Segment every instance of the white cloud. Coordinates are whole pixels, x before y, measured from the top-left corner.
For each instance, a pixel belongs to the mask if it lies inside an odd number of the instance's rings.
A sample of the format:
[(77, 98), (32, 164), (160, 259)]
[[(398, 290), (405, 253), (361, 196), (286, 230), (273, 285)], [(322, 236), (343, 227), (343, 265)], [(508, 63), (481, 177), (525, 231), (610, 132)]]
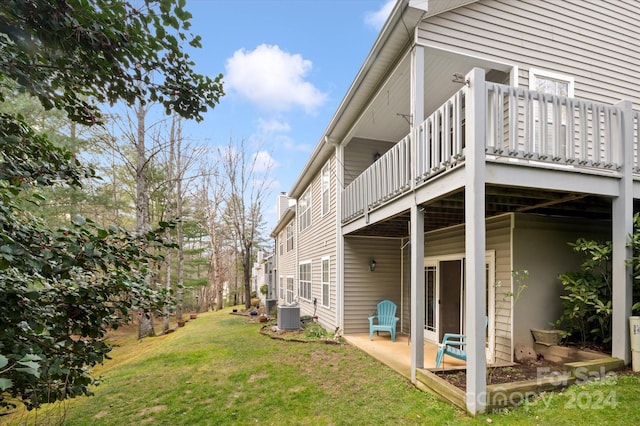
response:
[(380, 30), (390, 15), (393, 8), (396, 2), (395, 0), (387, 0), (381, 7), (378, 11), (368, 12), (365, 15), (365, 24), (371, 27), (376, 30)]
[(238, 50), (227, 61), (224, 81), (226, 90), (234, 91), (264, 109), (271, 111), (285, 111), (295, 107), (302, 107), (307, 113), (311, 113), (326, 101), (327, 96), (304, 78), (312, 68), (312, 62), (297, 54), (291, 54), (282, 50), (276, 45), (269, 45), (263, 44), (251, 51), (243, 49)]
[(271, 119), (267, 120), (260, 118), (258, 121), (258, 130), (260, 134), (286, 133), (291, 130), (289, 123), (281, 121), (275, 119)]
[(284, 144), (284, 148), (288, 151), (304, 152), (311, 153), (311, 150), (312, 152), (314, 146), (310, 144), (301, 143), (297, 143), (295, 142), (291, 139), (283, 140)]
[(279, 165), (268, 152), (264, 151), (259, 151), (254, 154), (254, 171), (259, 172), (266, 172), (273, 169), (278, 167)]

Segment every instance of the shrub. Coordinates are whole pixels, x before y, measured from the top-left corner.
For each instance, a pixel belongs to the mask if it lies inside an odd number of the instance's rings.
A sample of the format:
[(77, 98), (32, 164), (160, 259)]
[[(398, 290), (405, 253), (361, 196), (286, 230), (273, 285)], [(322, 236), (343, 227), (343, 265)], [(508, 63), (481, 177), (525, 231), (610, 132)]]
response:
[[(554, 325), (563, 331), (565, 337), (570, 337), (581, 342), (583, 346), (589, 341), (610, 346), (611, 337), (612, 289), (611, 263), (612, 249), (611, 241), (601, 242), (580, 238), (574, 243), (570, 243), (574, 251), (582, 255), (584, 260), (579, 271), (568, 272), (558, 275), (566, 293), (562, 295), (562, 314), (560, 318)], [(640, 215), (636, 214), (634, 218), (634, 230), (629, 243), (633, 253), (628, 262), (632, 269), (633, 277), (632, 300), (636, 302), (632, 306), (632, 315), (640, 315)]]
[(561, 274), (559, 278), (566, 292), (561, 296), (562, 302), (562, 315), (555, 325), (565, 332), (565, 337), (571, 337), (580, 341), (583, 346), (589, 341), (609, 345), (611, 338), (611, 316), (612, 312), (611, 289), (611, 259), (612, 247), (610, 242), (600, 242), (580, 238), (574, 243), (570, 243), (574, 251), (584, 257), (580, 270)]

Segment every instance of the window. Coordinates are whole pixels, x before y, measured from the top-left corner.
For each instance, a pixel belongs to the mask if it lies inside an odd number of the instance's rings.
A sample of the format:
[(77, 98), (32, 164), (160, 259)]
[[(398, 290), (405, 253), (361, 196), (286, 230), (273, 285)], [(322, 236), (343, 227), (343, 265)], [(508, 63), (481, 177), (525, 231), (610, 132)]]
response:
[(287, 245), (287, 252), (288, 252), (294, 249), (294, 234), (295, 230), (293, 221), (289, 225), (288, 224), (286, 229)]
[(284, 234), (282, 233), (280, 233), (278, 238), (279, 244), (279, 254), (282, 255), (283, 255), (284, 247)]
[[(543, 102), (539, 100), (534, 102), (534, 117), (535, 123), (533, 131), (534, 143), (534, 149), (543, 159), (549, 156), (556, 158), (562, 158), (566, 156), (567, 140), (566, 132), (567, 116), (567, 105), (560, 103), (552, 102), (550, 97)], [(574, 79), (570, 77), (554, 73), (531, 69), (529, 73), (529, 81), (530, 89), (536, 91), (555, 96), (574, 97)]]
[(574, 79), (571, 77), (559, 74), (539, 70), (531, 69), (529, 73), (529, 82), (530, 90), (538, 91), (549, 94), (568, 97), (574, 97)]
[(279, 289), (278, 291), (279, 297), (281, 300), (285, 300), (286, 295), (285, 292), (284, 281), (284, 277), (280, 276), (279, 279)]
[(300, 220), (300, 231), (301, 231), (307, 228), (311, 225), (311, 192), (310, 187), (302, 196), (299, 200), (298, 205), (298, 212)]
[(287, 287), (286, 302), (291, 304), (294, 300), (294, 278), (292, 277), (287, 277)]
[(322, 259), (321, 283), (322, 297), (322, 306), (326, 307), (330, 307), (330, 260), (328, 257)]
[(330, 169), (329, 163), (324, 166), (322, 171), (321, 182), (321, 188), (322, 196), (321, 194), (322, 206), (322, 216), (326, 215), (329, 211), (330, 205)]
[(311, 261), (306, 263), (301, 263), (299, 266), (299, 297), (303, 299), (310, 300), (311, 298)]

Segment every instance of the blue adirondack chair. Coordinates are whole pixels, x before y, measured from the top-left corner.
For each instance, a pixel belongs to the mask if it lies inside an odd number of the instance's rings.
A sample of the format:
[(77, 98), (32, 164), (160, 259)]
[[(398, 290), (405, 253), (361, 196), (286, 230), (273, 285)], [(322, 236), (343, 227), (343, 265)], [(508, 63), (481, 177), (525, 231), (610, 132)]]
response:
[[(377, 304), (377, 314), (369, 317), (370, 329), (370, 340), (373, 340), (373, 334), (374, 330), (378, 335), (380, 330), (390, 332), (392, 341), (395, 342), (396, 330), (396, 326), (399, 318), (395, 316), (397, 307), (391, 300), (384, 300)], [(377, 323), (375, 323), (377, 318)]]
[(442, 342), (438, 344), (438, 348), (435, 366), (438, 369), (445, 354), (458, 359), (466, 361), (466, 352), (465, 347), (467, 343), (463, 340), (467, 337), (462, 334), (446, 333), (443, 337)]
[[(447, 333), (443, 337), (442, 342), (438, 344), (438, 348), (435, 366), (438, 369), (445, 354), (464, 361), (467, 361), (466, 344), (465, 340), (467, 336), (463, 334)], [(488, 324), (488, 317), (485, 317), (485, 328)]]

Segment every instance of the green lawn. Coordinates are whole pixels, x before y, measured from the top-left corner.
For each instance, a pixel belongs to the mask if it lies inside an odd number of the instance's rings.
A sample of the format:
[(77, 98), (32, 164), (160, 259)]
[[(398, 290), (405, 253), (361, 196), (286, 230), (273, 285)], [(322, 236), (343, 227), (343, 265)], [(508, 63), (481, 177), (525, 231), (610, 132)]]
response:
[[(112, 353), (113, 359), (98, 370), (103, 379), (93, 397), (77, 399), (53, 410), (40, 410), (36, 423), (51, 423), (63, 417), (63, 425), (225, 425), (248, 424), (287, 425), (485, 424), (536, 424), (545, 425), (640, 424), (640, 379), (638, 375), (616, 377), (605, 382), (570, 388), (559, 394), (547, 394), (516, 409), (472, 418), (457, 409), (414, 387), (403, 377), (351, 346), (290, 342), (271, 339), (258, 333), (260, 325), (225, 311), (203, 314), (174, 333), (138, 342), (134, 333), (119, 333), (111, 338), (116, 347)], [(19, 423), (34, 423), (33, 418), (22, 416)]]

